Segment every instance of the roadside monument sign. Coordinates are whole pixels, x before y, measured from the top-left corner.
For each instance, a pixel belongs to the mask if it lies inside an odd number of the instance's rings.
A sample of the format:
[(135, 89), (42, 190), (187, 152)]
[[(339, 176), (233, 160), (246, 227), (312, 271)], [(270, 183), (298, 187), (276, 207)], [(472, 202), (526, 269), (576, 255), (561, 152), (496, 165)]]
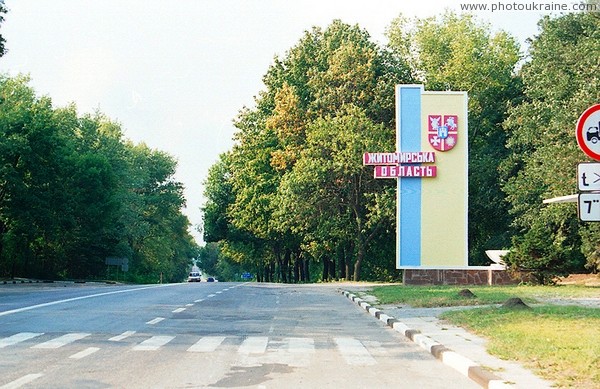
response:
[(464, 269), (468, 267), (467, 223), (468, 200), (467, 92), (425, 92), (423, 85), (397, 85), (396, 90), (396, 152), (366, 153), (363, 158), (364, 165), (374, 165), (375, 178), (397, 178), (397, 269)]

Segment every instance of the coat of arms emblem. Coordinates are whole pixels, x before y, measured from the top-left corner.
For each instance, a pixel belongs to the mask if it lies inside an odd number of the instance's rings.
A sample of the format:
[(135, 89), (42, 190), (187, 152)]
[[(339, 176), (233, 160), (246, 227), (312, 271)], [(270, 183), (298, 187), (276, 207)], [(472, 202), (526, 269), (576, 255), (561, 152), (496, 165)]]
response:
[(447, 151), (452, 149), (457, 143), (458, 131), (458, 119), (457, 115), (428, 115), (428, 137), (430, 145), (436, 150), (441, 151)]

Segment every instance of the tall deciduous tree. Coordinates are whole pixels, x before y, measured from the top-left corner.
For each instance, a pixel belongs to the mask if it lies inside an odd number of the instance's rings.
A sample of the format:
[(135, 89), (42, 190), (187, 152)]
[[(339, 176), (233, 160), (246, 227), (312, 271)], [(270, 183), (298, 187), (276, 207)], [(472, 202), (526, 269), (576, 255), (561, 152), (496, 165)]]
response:
[(588, 107), (600, 101), (600, 56), (600, 18), (597, 13), (574, 13), (555, 18), (546, 17), (539, 22), (540, 34), (531, 42), (530, 61), (521, 69), (526, 93), (524, 101), (512, 109), (506, 124), (509, 133), (508, 148), (511, 156), (503, 165), (505, 181), (503, 187), (509, 201), (517, 231), (508, 260), (514, 265), (535, 269), (540, 281), (544, 282), (556, 275), (580, 268), (586, 256), (590, 268), (598, 270), (600, 254), (600, 230), (598, 224), (578, 222), (575, 204), (562, 204), (542, 205), (542, 199), (575, 193), (577, 189), (576, 172), (577, 164), (588, 160), (578, 148), (575, 138), (575, 125), (579, 115)]
[[(391, 149), (393, 139), (394, 85), (399, 82), (411, 82), (409, 69), (396, 57), (371, 42), (368, 32), (335, 20), (327, 29), (312, 28), (283, 58), (277, 58), (264, 77), (266, 88), (256, 101), (256, 108), (243, 110), (237, 120), (236, 144), (228, 157), (228, 177), (234, 200), (227, 208), (227, 220), (237, 231), (251, 235), (238, 241), (237, 247), (253, 247), (252, 251), (262, 255), (256, 262), (271, 258), (263, 265), (279, 267), (280, 280), (289, 279), (291, 258), (295, 255), (294, 278), (308, 279), (305, 257), (311, 256), (324, 264), (324, 277), (335, 276), (328, 263), (334, 261), (341, 246), (347, 254), (337, 258), (354, 257), (354, 277), (360, 277), (360, 269), (371, 237), (378, 228), (393, 229), (394, 222), (389, 218), (375, 222), (376, 209), (390, 208), (390, 204), (381, 205), (389, 196), (382, 194), (394, 187), (391, 182), (374, 183), (367, 168), (361, 166), (362, 152)], [(211, 216), (205, 220), (213, 220), (215, 225), (205, 226), (205, 231), (216, 231), (216, 221), (225, 219)], [(209, 200), (205, 210), (220, 208)], [(230, 236), (224, 250), (235, 246)], [(377, 226), (386, 223), (385, 228)]]
[(509, 226), (510, 219), (504, 194), (501, 190), (498, 168), (499, 163), (506, 158), (505, 135), (501, 125), (505, 118), (509, 104), (521, 94), (520, 80), (515, 74), (515, 67), (519, 59), (519, 47), (513, 38), (503, 32), (492, 34), (488, 25), (479, 22), (470, 15), (458, 15), (448, 12), (440, 16), (410, 21), (402, 17), (395, 19), (387, 30), (390, 46), (401, 56), (408, 58), (414, 75), (424, 84), (427, 90), (460, 90), (468, 92), (469, 128), (469, 263), (475, 265), (487, 263), (484, 250), (506, 247), (510, 244)]
[(176, 163), (170, 155), (140, 145), (135, 146), (123, 139), (121, 127), (100, 114), (79, 117), (74, 106), (54, 109), (48, 97), (39, 98), (29, 86), (27, 77), (0, 77), (0, 275), (54, 278), (97, 278), (106, 276), (105, 257), (117, 255), (131, 259), (129, 276), (136, 281), (157, 281), (162, 273), (167, 281), (182, 280), (198, 248), (188, 232), (189, 222), (181, 212), (185, 203), (181, 184), (173, 179)]

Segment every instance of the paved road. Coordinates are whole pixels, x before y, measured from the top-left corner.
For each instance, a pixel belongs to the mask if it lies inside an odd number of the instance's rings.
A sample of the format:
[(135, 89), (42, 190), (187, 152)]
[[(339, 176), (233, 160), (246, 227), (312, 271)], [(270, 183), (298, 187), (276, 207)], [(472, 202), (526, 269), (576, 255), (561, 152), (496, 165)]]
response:
[(322, 285), (284, 285), (245, 283), (194, 283), (144, 286), (18, 286), (0, 286), (0, 388), (342, 388), (477, 388), (477, 384), (443, 364), (417, 346), (355, 306), (333, 288)]

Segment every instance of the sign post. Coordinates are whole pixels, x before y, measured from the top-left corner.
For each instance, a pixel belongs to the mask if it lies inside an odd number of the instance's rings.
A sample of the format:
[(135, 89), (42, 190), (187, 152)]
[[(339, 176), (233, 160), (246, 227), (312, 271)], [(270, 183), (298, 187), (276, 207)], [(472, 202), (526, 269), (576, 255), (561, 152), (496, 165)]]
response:
[[(579, 219), (584, 222), (600, 222), (600, 163), (579, 163), (577, 170), (578, 190), (581, 192), (578, 197), (578, 211)], [(589, 157), (596, 160), (600, 160), (600, 104), (595, 104), (586, 109), (578, 119), (576, 127), (576, 136), (578, 144), (582, 151)]]

